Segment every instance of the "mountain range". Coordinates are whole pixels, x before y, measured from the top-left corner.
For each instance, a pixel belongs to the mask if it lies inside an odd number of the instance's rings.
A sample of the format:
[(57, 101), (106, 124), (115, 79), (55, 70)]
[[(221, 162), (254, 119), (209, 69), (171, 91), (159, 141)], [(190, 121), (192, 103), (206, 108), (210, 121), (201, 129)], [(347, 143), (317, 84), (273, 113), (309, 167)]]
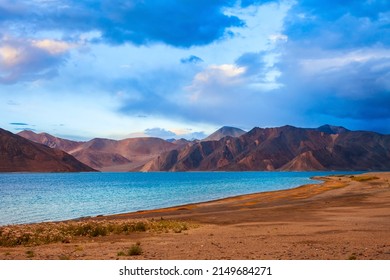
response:
[[(337, 126), (325, 125), (318, 128), (299, 128), (291, 126), (287, 126), (272, 128), (254, 128), (248, 132), (232, 127), (223, 127), (204, 139), (191, 141), (183, 139), (167, 141), (159, 138), (147, 137), (116, 140), (97, 138), (84, 142), (79, 142), (60, 138), (44, 133), (35, 133), (31, 131), (22, 131), (15, 136), (22, 136), (27, 141), (41, 144), (56, 150), (62, 150), (84, 164), (94, 169), (102, 171), (239, 171), (247, 170), (252, 171), (272, 170), (289, 171), (320, 170), (390, 170), (390, 136), (368, 131), (353, 131)], [(2, 153), (12, 147), (4, 148), (1, 142)], [(0, 166), (4, 165), (1, 159)]]
[(223, 171), (264, 170), (270, 171), (275, 170), (292, 171), (315, 170), (390, 170), (390, 136), (367, 131), (350, 131), (344, 128), (326, 125), (315, 129), (307, 129), (288, 126), (273, 128), (256, 128), (238, 137), (227, 136), (217, 141), (203, 141), (179, 150), (174, 150), (165, 153), (145, 165), (141, 171), (156, 171), (219, 170)]

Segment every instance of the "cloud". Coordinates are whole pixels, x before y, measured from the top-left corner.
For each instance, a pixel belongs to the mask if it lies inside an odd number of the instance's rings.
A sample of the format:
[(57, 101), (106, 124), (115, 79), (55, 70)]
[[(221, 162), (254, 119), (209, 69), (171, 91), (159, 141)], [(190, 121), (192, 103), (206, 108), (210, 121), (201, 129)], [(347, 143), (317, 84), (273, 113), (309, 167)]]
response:
[[(236, 63), (228, 64), (218, 64), (188, 69), (184, 65), (176, 69), (159, 69), (159, 71), (145, 73), (139, 77), (125, 80), (121, 82), (113, 82), (121, 87), (115, 90), (122, 92), (118, 111), (126, 115), (134, 116), (143, 115), (173, 119), (189, 122), (202, 122), (223, 125), (227, 123), (236, 123), (241, 126), (247, 126), (248, 119), (252, 125), (257, 125), (256, 119), (259, 109), (262, 105), (256, 105), (264, 98), (263, 94), (276, 87), (275, 80), (269, 71), (273, 71), (272, 63), (265, 62), (264, 53), (248, 53), (239, 57)], [(264, 111), (264, 115), (269, 114)]]
[(37, 130), (32, 128), (26, 127), (22, 128), (18, 127), (14, 128), (13, 129), (13, 130), (18, 131), (23, 131), (27, 130), (28, 131), (35, 131)]
[(249, 74), (261, 74), (265, 71), (266, 67), (266, 62), (263, 60), (266, 54), (265, 52), (255, 53), (251, 53), (245, 53), (240, 56), (236, 61), (235, 64), (242, 68), (244, 68), (246, 73)]
[(176, 129), (168, 130), (161, 128), (153, 128), (149, 129), (146, 129), (143, 133), (149, 136), (156, 137), (164, 139), (178, 139), (182, 138), (190, 140), (197, 139), (202, 139), (206, 137), (207, 135), (203, 132), (194, 132), (188, 129)]
[[(182, 76), (172, 71), (145, 75), (141, 78), (132, 81), (128, 88), (133, 88), (139, 93), (136, 98), (125, 100), (120, 111), (130, 115), (135, 113), (217, 124), (235, 123), (239, 126), (248, 127), (255, 125), (283, 125), (287, 123), (300, 126), (317, 126), (326, 122), (343, 125), (352, 128), (372, 128), (384, 132), (390, 132), (389, 121), (389, 45), (388, 27), (389, 22), (388, 7), (383, 1), (350, 1), (296, 1), (289, 9), (282, 28), (265, 36), (269, 39), (268, 49), (253, 51), (253, 45), (248, 52), (243, 47), (241, 54), (234, 58), (230, 57), (223, 62), (209, 65), (201, 63)], [(241, 1), (243, 7), (272, 1)], [(192, 60), (190, 56), (181, 60), (183, 66)]]
[(330, 49), (349, 49), (359, 47), (371, 46), (376, 44), (387, 45), (390, 43), (390, 30), (388, 27), (390, 23), (389, 11), (390, 5), (388, 1), (377, 0), (367, 1), (355, 1), (351, 0), (345, 1), (321, 1), (305, 0), (297, 2), (291, 10), (288, 17), (285, 22), (285, 32), (291, 40), (297, 43), (302, 47), (314, 48), (314, 47)]
[[(299, 103), (306, 105), (305, 111), (309, 111), (313, 114), (326, 114), (341, 118), (363, 119), (377, 119), (390, 117), (390, 84), (389, 80), (390, 76), (390, 56), (386, 57), (374, 58), (358, 61), (335, 61), (333, 66), (329, 65), (329, 61), (324, 65), (322, 71), (308, 71), (306, 64), (298, 63), (301, 61), (294, 61), (298, 64), (293, 65), (289, 62), (290, 71), (285, 64), (281, 67), (284, 69), (284, 77), (282, 81), (288, 88), (296, 103), (295, 105), (303, 109)], [(318, 59), (318, 64), (321, 65), (322, 59)], [(315, 66), (316, 61), (311, 60)]]
[(51, 78), (57, 75), (57, 68), (64, 63), (68, 56), (68, 52), (71, 47), (68, 43), (48, 39), (44, 40), (34, 40), (15, 38), (7, 36), (2, 36), (0, 39), (0, 83), (5, 84), (11, 84), (25, 80), (35, 80), (43, 78)]
[(41, 40), (34, 40), (32, 41), (32, 45), (36, 47), (46, 51), (52, 55), (57, 55), (62, 54), (67, 52), (72, 48), (72, 44), (70, 44), (66, 42), (59, 41), (48, 39), (45, 39)]
[(277, 0), (242, 0), (240, 1), (241, 7), (245, 8), (252, 5), (266, 4), (267, 3), (280, 2)]
[[(57, 75), (61, 66), (72, 59), (61, 71), (62, 77), (50, 83), (42, 91), (75, 92), (91, 96), (85, 92), (95, 92), (111, 96), (114, 104), (104, 104), (105, 108), (117, 106), (115, 111), (132, 117), (143, 116), (181, 121), (218, 125), (233, 123), (240, 127), (283, 125), (287, 123), (300, 126), (316, 126), (326, 122), (353, 128), (372, 128), (390, 133), (389, 67), (390, 25), (389, 1), (378, 0), (362, 1), (311, 0), (293, 1), (249, 0), (169, 1), (124, 1), (83, 1), (67, 0), (35, 1), (0, 1), (0, 83), (7, 84), (53, 77)], [(92, 48), (90, 53), (72, 52), (80, 43)], [(161, 129), (149, 133), (177, 133), (170, 129)]]
[[(180, 88), (185, 82), (184, 73), (174, 69), (159, 69), (155, 71), (150, 71), (142, 75), (126, 79), (117, 80), (113, 82), (116, 91), (121, 91), (120, 105), (119, 106), (118, 111), (126, 115), (145, 116), (163, 116), (173, 118), (179, 117), (185, 115), (186, 108), (180, 104), (182, 97), (180, 94)], [(107, 88), (114, 91), (112, 84), (108, 83)]]
[(181, 137), (179, 138), (183, 138), (189, 140), (197, 140), (195, 139), (200, 140), (205, 138), (209, 135), (206, 134), (202, 131), (198, 132), (195, 132), (189, 133), (182, 135), (177, 135)]
[(29, 28), (36, 31), (57, 31), (74, 34), (92, 31), (99, 31), (101, 35), (101, 40), (113, 44), (131, 43), (137, 45), (147, 45), (153, 43), (163, 43), (177, 47), (186, 47), (206, 45), (231, 35), (230, 27), (242, 27), (246, 24), (237, 17), (226, 15), (224, 9), (234, 6), (236, 2), (232, 0), (228, 1), (212, 0), (205, 2), (195, 0), (185, 1), (167, 0), (145, 1), (136, 0), (132, 1), (125, 0), (115, 1), (106, 0), (100, 1), (85, 1), (65, 0), (63, 1), (43, 1), (24, 2), (17, 4), (12, 4), (7, 1), (0, 6), (0, 10), (5, 14), (5, 25), (16, 27), (22, 21)]
[(12, 122), (14, 123), (10, 123), (10, 125), (19, 126), (27, 126), (30, 124), (18, 122)]
[(160, 128), (152, 128), (144, 130), (144, 133), (149, 136), (156, 137), (164, 139), (172, 138), (176, 137), (176, 134), (171, 131)]
[(230, 84), (238, 82), (239, 78), (244, 74), (246, 70), (244, 67), (240, 67), (232, 64), (224, 64), (220, 65), (212, 65), (207, 68), (203, 71), (197, 74), (194, 78), (195, 82), (206, 83), (218, 83), (222, 85)]
[(280, 103), (280, 108), (301, 115), (303, 119), (320, 121), (325, 120), (330, 120), (346, 126), (353, 126), (357, 128), (374, 129), (390, 134), (390, 85), (389, 81), (390, 75), (390, 31), (388, 27), (390, 23), (389, 11), (390, 5), (387, 1), (316, 1), (304, 0), (296, 3), (290, 11), (285, 21), (283, 33), (289, 38), (282, 45), (280, 50), (281, 56), (276, 66), (281, 73), (277, 81), (284, 85), (276, 93), (284, 96), (284, 102)]
[(191, 64), (195, 64), (203, 62), (204, 61), (200, 58), (196, 56), (192, 55), (191, 56), (184, 58), (183, 58), (179, 61), (184, 64), (188, 64), (187, 63)]
[(21, 104), (17, 102), (16, 102), (13, 100), (8, 100), (7, 103), (7, 105), (12, 106), (20, 106)]

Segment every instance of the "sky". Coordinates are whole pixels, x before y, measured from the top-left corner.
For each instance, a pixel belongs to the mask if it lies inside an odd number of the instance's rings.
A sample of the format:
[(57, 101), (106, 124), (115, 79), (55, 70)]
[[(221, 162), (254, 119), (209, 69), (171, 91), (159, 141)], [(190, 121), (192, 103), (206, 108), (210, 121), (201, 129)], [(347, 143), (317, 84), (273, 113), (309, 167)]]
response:
[(27, 129), (76, 140), (86, 140), (96, 137), (119, 139), (130, 137), (150, 136), (164, 138), (202, 139), (222, 126), (234, 126), (246, 130), (256, 127), (273, 127), (287, 125), (302, 127), (316, 127), (326, 124), (342, 126), (352, 130), (368, 130), (390, 135), (390, 2), (386, 0), (295, 0), (120, 0), (116, 1), (104, 0), (0, 0), (0, 127), (15, 133)]

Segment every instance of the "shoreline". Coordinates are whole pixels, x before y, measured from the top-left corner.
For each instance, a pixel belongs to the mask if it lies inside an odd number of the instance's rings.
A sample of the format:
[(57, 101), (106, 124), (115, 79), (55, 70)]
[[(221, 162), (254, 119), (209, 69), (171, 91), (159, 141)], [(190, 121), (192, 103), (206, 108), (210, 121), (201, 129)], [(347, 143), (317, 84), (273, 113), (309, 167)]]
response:
[[(290, 189), (236, 196), (222, 199), (159, 209), (78, 219), (79, 223), (96, 223), (107, 225), (135, 221), (176, 221), (188, 225), (188, 229), (177, 231), (168, 230), (161, 232), (146, 231), (126, 234), (110, 234), (103, 236), (74, 238), (68, 243), (55, 243), (33, 246), (0, 247), (0, 259), (58, 259), (64, 256), (70, 259), (386, 259), (390, 259), (390, 183), (390, 172), (373, 172), (356, 175), (316, 177), (323, 183), (305, 185)], [(137, 242), (140, 243), (144, 253), (138, 256), (119, 256), (119, 253)], [(32, 228), (39, 227), (48, 223), (40, 223), (21, 226)], [(25, 252), (30, 249), (34, 251), (34, 257), (28, 257)], [(56, 224), (77, 223), (74, 219)]]
[[(240, 197), (250, 196), (260, 194), (270, 193), (282, 191), (286, 191), (302, 187), (308, 185), (319, 185), (323, 183), (323, 178), (329, 176), (336, 176), (343, 175), (347, 176), (351, 175), (364, 174), (366, 171), (344, 171), (348, 174), (342, 173), (343, 171), (325, 171), (325, 173), (336, 173), (333, 175), (322, 175), (314, 175), (306, 178), (314, 182), (301, 185), (298, 185), (284, 189), (269, 190), (263, 191), (259, 191), (252, 193), (240, 194), (234, 194), (229, 196), (217, 198), (212, 198), (200, 201), (184, 203), (182, 204), (176, 204), (169, 206), (164, 206), (156, 208), (146, 209), (133, 210), (115, 213), (106, 213), (102, 212), (93, 214), (86, 214), (86, 215), (77, 217), (61, 218), (53, 220), (46, 220), (27, 222), (20, 222), (5, 224), (0, 224), (0, 227), (4, 226), (17, 225), (27, 225), (45, 223), (57, 223), (71, 221), (77, 221), (87, 219), (91, 219), (105, 217), (118, 216), (135, 213), (153, 212), (179, 208), (189, 207), (215, 202), (233, 199), (240, 199)], [(282, 171), (284, 173), (322, 173), (322, 171)], [(281, 171), (264, 171), (264, 172), (277, 173)], [(195, 173), (201, 173), (204, 171), (188, 171)], [(210, 171), (212, 172), (216, 172), (218, 173), (227, 171)], [(121, 172), (106, 172), (109, 173), (123, 173)], [(256, 171), (242, 171), (245, 172), (258, 172)], [(31, 174), (31, 172), (27, 173), (19, 173), (22, 174)], [(162, 173), (160, 172), (149, 172), (152, 173)], [(319, 182), (315, 182), (312, 180), (316, 180)], [(171, 173), (169, 172), (161, 172), (164, 173)], [(33, 173), (34, 174), (41, 174), (39, 173)], [(183, 173), (188, 173), (186, 172), (180, 172)], [(64, 174), (69, 174), (65, 173), (61, 172)]]
[[(315, 176), (309, 178), (320, 182), (316, 183), (301, 185), (287, 189), (275, 190), (260, 192), (245, 194), (235, 195), (227, 197), (199, 202), (189, 203), (153, 209), (147, 209), (123, 213), (102, 215), (87, 217), (82, 217), (70, 220), (71, 221), (84, 220), (107, 219), (136, 218), (145, 218), (159, 214), (173, 214), (174, 212), (201, 207), (208, 207), (212, 205), (224, 205), (231, 202), (234, 202), (258, 199), (262, 197), (275, 196), (279, 194), (284, 197), (291, 193), (294, 193), (299, 191), (306, 192), (310, 189), (321, 187), (317, 190), (320, 192), (327, 191), (329, 187), (326, 182), (331, 182), (333, 177), (345, 177), (349, 176), (370, 174), (373, 172), (361, 172), (363, 173), (356, 174), (320, 176)], [(344, 186), (338, 186), (343, 188)]]

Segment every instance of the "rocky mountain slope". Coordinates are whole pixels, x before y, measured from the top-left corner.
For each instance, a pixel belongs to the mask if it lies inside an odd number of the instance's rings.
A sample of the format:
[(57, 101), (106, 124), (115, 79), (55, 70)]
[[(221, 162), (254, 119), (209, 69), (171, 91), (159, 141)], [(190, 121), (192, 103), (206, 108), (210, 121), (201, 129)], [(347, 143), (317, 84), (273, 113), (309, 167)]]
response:
[(226, 126), (224, 126), (219, 129), (201, 141), (217, 141), (227, 136), (236, 137), (238, 137), (246, 133), (244, 130), (238, 128)]
[(32, 141), (46, 145), (50, 147), (60, 149), (72, 155), (80, 161), (93, 168), (103, 171), (129, 171), (136, 170), (160, 154), (182, 146), (182, 143), (178, 144), (168, 142), (162, 139), (150, 137), (132, 138), (121, 140), (116, 140), (96, 138), (86, 142), (77, 142), (56, 137), (46, 133), (41, 133), (37, 134), (31, 131), (23, 131), (18, 134)]
[[(319, 170), (390, 170), (390, 136), (366, 131), (351, 131), (346, 128), (328, 125), (324, 125), (316, 129), (299, 128), (288, 126), (273, 128), (255, 128), (246, 133), (234, 128), (223, 127), (202, 141), (173, 140), (169, 142), (158, 138), (131, 138), (118, 141), (114, 140), (97, 138), (86, 142), (77, 142), (59, 138), (43, 133), (39, 134), (20, 132), (24, 137), (52, 147), (63, 149), (85, 164), (102, 171), (175, 171), (216, 170), (284, 170), (288, 171)], [(222, 138), (218, 140), (205, 140), (214, 139)]]
[(255, 128), (239, 137), (225, 137), (217, 141), (203, 141), (179, 150), (173, 150), (163, 154), (143, 166), (142, 171), (178, 171), (201, 170), (331, 170), (390, 170), (390, 135), (382, 135), (374, 132), (358, 131), (349, 131), (340, 127), (324, 126), (317, 129), (308, 129), (286, 126), (275, 128)]
[(0, 129), (0, 172), (78, 172), (93, 171), (95, 170), (77, 160), (72, 156), (59, 149), (53, 149), (41, 144), (35, 143), (24, 138), (2, 129)]

